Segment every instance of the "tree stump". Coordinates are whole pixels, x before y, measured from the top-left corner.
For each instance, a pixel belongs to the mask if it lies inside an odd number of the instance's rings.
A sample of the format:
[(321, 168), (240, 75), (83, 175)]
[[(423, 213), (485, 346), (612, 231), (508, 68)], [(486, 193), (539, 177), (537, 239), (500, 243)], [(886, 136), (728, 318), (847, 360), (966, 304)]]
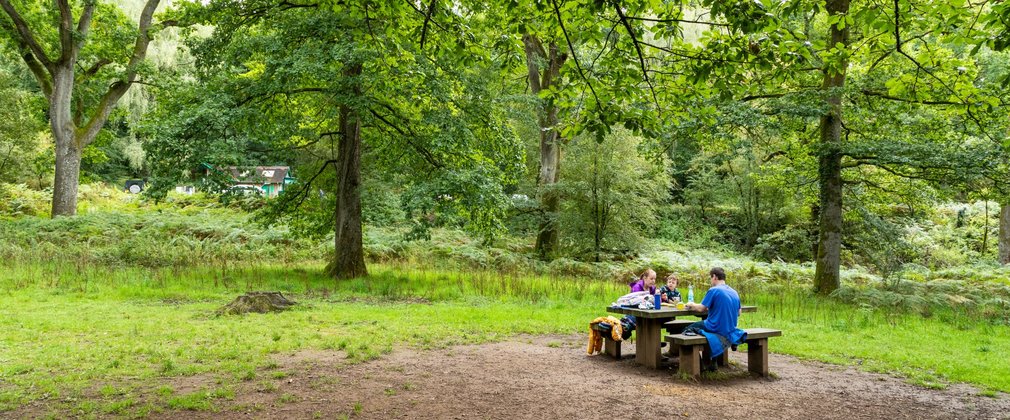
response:
[(252, 312), (261, 313), (284, 311), (297, 303), (286, 298), (279, 292), (248, 292), (245, 294), (237, 297), (230, 303), (217, 311), (217, 315), (234, 315)]

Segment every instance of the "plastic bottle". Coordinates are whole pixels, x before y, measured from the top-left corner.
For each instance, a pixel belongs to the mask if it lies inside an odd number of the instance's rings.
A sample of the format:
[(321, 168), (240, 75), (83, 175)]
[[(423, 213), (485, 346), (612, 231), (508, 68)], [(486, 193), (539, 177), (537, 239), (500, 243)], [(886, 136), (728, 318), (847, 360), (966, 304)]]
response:
[(694, 298), (693, 285), (689, 285), (688, 288), (688, 302), (690, 303), (694, 303)]
[(654, 297), (654, 309), (661, 309), (661, 294), (657, 293)]

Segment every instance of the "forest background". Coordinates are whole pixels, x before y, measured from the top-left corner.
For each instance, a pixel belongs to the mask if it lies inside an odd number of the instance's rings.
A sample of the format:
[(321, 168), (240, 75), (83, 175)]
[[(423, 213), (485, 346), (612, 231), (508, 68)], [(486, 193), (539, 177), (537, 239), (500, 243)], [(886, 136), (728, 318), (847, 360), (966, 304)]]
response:
[[(210, 269), (215, 293), (257, 284), (277, 269), (322, 272), (340, 288), (373, 282), (395, 296), (390, 271), (439, 270), (553, 278), (543, 282), (499, 284), (509, 296), (595, 296), (613, 292), (648, 266), (700, 286), (710, 265), (724, 265), (745, 291), (776, 296), (823, 294), (864, 314), (880, 311), (931, 318), (944, 311), (958, 324), (1006, 328), (1010, 313), (1010, 153), (1006, 109), (1010, 76), (1005, 5), (997, 2), (702, 1), (350, 2), (120, 0), (111, 2), (0, 0), (0, 217), (0, 254), (9, 269), (0, 281), (12, 291), (35, 288), (90, 293), (110, 286), (112, 271), (137, 272), (184, 296), (190, 273)], [(276, 199), (236, 194), (214, 166), (290, 165), (296, 181)], [(148, 188), (139, 197), (121, 192), (126, 179), (146, 179)], [(196, 185), (201, 192), (191, 196), (173, 192), (178, 185)], [(68, 267), (79, 274), (64, 282)], [(995, 390), (1006, 383), (982, 382)]]

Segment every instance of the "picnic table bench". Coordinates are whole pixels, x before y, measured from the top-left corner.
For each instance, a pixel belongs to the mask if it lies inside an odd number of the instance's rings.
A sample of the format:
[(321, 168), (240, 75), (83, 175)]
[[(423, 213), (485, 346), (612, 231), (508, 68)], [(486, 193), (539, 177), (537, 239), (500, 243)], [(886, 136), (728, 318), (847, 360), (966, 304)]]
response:
[[(628, 308), (616, 306), (611, 306), (605, 309), (609, 312), (635, 316), (637, 333), (635, 358), (637, 362), (650, 368), (656, 369), (662, 366), (661, 346), (662, 340), (662, 332), (668, 322), (677, 321), (674, 325), (682, 325), (684, 320), (675, 320), (679, 316), (704, 316), (700, 314), (686, 309), (677, 309), (673, 307), (663, 307), (659, 309), (650, 309)], [(606, 354), (620, 358), (619, 342), (613, 342), (614, 352)], [(742, 312), (753, 312), (757, 311), (757, 306), (742, 306)], [(605, 336), (605, 347), (610, 344)], [(690, 323), (680, 328), (682, 330)]]
[(618, 360), (622, 358), (621, 349), (621, 341), (616, 341), (612, 338), (610, 329), (604, 327), (600, 327), (600, 324), (591, 324), (592, 329), (599, 332), (604, 341), (604, 354)]
[[(694, 335), (672, 334), (665, 337), (666, 341), (679, 348), (679, 372), (694, 378), (700, 377), (701, 359), (704, 348), (708, 343), (704, 335)], [(763, 377), (767, 377), (769, 373), (768, 364), (768, 347), (767, 342), (768, 338), (782, 336), (782, 331), (764, 328), (750, 328), (744, 330), (747, 334), (746, 343), (748, 347), (748, 370)], [(728, 364), (728, 354), (730, 350), (726, 349), (719, 361), (720, 365)]]

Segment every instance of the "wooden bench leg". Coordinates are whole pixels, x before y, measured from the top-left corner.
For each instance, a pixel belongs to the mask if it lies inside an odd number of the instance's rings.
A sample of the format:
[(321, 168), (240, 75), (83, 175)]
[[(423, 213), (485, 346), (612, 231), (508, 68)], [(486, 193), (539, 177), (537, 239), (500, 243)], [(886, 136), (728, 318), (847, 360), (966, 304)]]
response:
[(669, 342), (668, 344), (669, 348), (667, 349), (666, 353), (663, 354), (664, 357), (671, 358), (679, 357), (679, 347), (676, 343)]
[(700, 378), (701, 368), (701, 357), (702, 347), (698, 345), (681, 345), (679, 348), (679, 372), (692, 378), (696, 379)]
[(608, 337), (604, 337), (604, 343), (605, 353), (611, 357), (618, 360), (621, 359), (621, 342), (616, 341)]
[(718, 366), (724, 367), (729, 366), (729, 356), (730, 348), (726, 348), (722, 354), (718, 359), (717, 362)]
[(761, 339), (747, 340), (748, 348), (748, 370), (763, 377), (767, 377), (769, 374), (768, 361), (768, 342), (766, 338)]
[[(672, 326), (664, 326), (666, 333), (672, 335), (677, 334), (681, 334), (686, 327), (686, 325), (676, 325)], [(678, 347), (675, 343), (671, 342), (668, 344), (670, 347), (664, 356), (671, 358), (680, 356), (679, 355)]]

